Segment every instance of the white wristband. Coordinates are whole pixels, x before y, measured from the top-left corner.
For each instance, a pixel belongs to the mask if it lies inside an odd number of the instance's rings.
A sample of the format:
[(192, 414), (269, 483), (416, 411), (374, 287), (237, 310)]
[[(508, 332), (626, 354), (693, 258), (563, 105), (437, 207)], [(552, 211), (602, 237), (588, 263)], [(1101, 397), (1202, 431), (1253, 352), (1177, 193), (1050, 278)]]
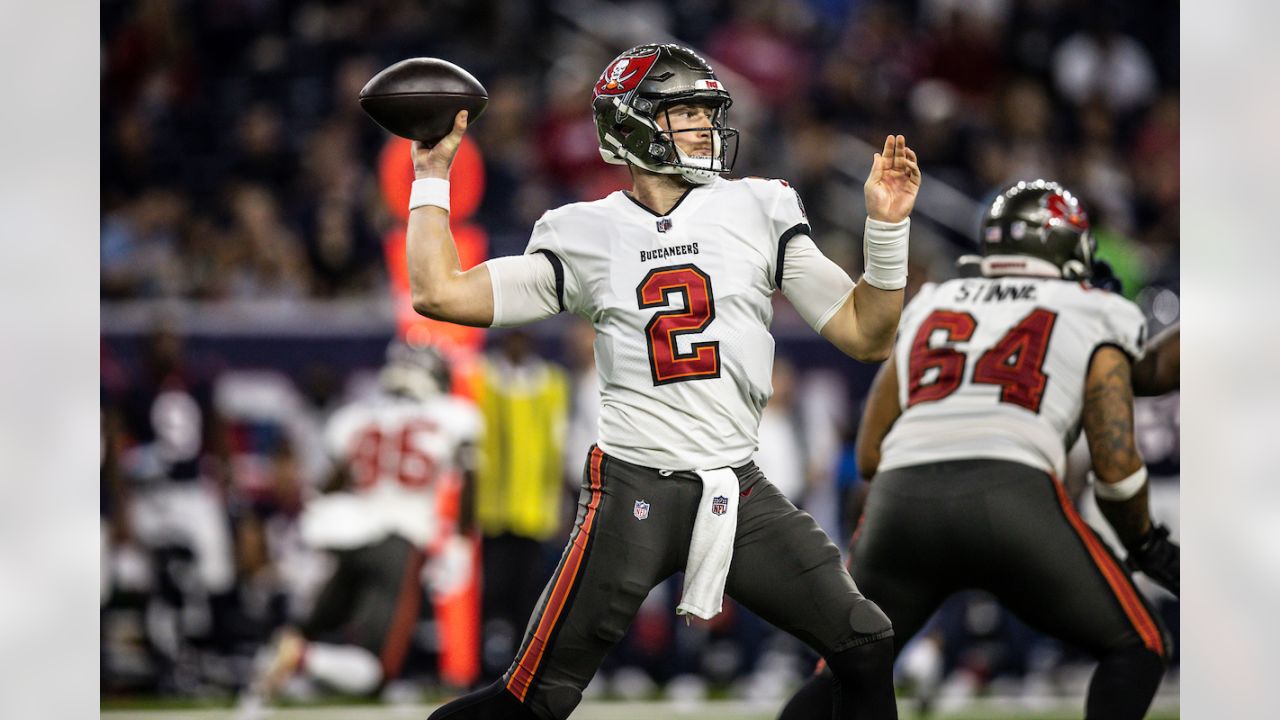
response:
[(1145, 486), (1148, 480), (1148, 471), (1144, 465), (1128, 477), (1115, 483), (1108, 483), (1101, 481), (1091, 470), (1088, 474), (1094, 486), (1094, 493), (1097, 498), (1110, 501), (1123, 501), (1132, 498)]
[(428, 205), (443, 208), (447, 213), (450, 209), (449, 201), (450, 191), (450, 180), (438, 178), (423, 178), (414, 180), (409, 201), (409, 211)]
[(865, 224), (864, 239), (864, 272), (862, 278), (872, 286), (884, 290), (896, 290), (904, 288), (906, 284), (910, 218), (906, 218), (896, 224), (874, 220), (868, 217)]

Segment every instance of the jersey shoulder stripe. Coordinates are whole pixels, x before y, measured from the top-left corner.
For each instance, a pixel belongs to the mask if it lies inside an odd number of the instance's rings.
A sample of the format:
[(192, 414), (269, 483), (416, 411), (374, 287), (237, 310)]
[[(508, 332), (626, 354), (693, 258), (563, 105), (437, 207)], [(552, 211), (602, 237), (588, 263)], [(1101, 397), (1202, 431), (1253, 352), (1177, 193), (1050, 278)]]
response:
[(564, 268), (561, 260), (552, 250), (545, 248), (537, 248), (534, 253), (541, 254), (548, 259), (552, 267), (555, 278), (556, 294), (559, 310), (563, 313), (566, 309), (565, 298), (565, 285)]
[(789, 242), (798, 235), (805, 235), (812, 236), (811, 227), (806, 223), (797, 223), (782, 233), (778, 241), (778, 245), (774, 283), (776, 288), (782, 290), (786, 247)]

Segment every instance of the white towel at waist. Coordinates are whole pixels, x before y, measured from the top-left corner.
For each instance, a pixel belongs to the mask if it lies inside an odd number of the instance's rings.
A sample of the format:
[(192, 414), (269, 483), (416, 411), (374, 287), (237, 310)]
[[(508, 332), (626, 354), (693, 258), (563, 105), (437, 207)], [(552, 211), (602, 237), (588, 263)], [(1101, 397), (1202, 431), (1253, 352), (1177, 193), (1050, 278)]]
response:
[(732, 468), (696, 471), (703, 483), (702, 495), (694, 524), (688, 555), (682, 598), (676, 614), (690, 614), (709, 620), (721, 611), (724, 590), (732, 558), (736, 530), (739, 493), (738, 479)]

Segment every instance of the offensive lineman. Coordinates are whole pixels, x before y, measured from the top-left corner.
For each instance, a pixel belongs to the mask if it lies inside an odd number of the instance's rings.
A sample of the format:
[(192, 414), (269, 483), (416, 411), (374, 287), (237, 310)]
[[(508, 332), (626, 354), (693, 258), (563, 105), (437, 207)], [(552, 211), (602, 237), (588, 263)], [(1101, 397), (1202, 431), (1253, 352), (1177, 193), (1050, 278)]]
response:
[(420, 611), (422, 569), (427, 553), (456, 569), (470, 565), (451, 557), (465, 546), (456, 536), (463, 475), (471, 462), (466, 458), (482, 427), (479, 411), (467, 400), (447, 394), (450, 370), (442, 356), (430, 347), (415, 347), (398, 340), (389, 345), (387, 362), (379, 374), (380, 394), (340, 407), (326, 425), (325, 442), (336, 463), (323, 495), (309, 502), (301, 518), (301, 533), (306, 544), (329, 551), (337, 562), (304, 623), (282, 629), (270, 659), (241, 702), (239, 720), (257, 720), (263, 707), (293, 674), (300, 671), (330, 687), (349, 694), (369, 695), (400, 673)]
[[(1129, 552), (1128, 564), (1177, 595), (1179, 588), (1178, 548), (1148, 514), (1146, 471), (1134, 440), (1131, 370), (1144, 356), (1146, 322), (1139, 309), (1122, 296), (1085, 285), (1093, 271), (1093, 244), (1086, 215), (1077, 198), (1056, 183), (1041, 181), (1015, 183), (996, 198), (983, 221), (981, 258), (961, 258), (978, 275), (925, 286), (905, 311), (893, 359), (883, 365), (871, 388), (858, 438), (859, 471), (874, 482), (851, 546), (852, 573), (859, 587), (875, 598), (894, 623), (896, 650), (905, 645), (949, 595), (968, 587), (987, 590), (1031, 627), (1086, 649), (1098, 660), (1086, 701), (1087, 720), (1142, 718), (1158, 688), (1169, 653), (1167, 634), (1124, 568), (1077, 513), (1061, 483), (1067, 451), (1083, 428), (1092, 455), (1094, 495), (1103, 514)], [(784, 709), (781, 720), (820, 719), (831, 681), (824, 670), (802, 687)], [(1155, 388), (1171, 381), (1148, 367), (1142, 385)], [(1169, 341), (1176, 359), (1176, 332)]]
[(908, 219), (921, 180), (915, 156), (901, 136), (888, 137), (866, 180), (866, 272), (857, 284), (816, 249), (798, 195), (784, 181), (726, 180), (738, 132), (726, 124), (731, 97), (705, 60), (676, 45), (642, 45), (611, 61), (594, 87), (593, 109), (603, 158), (630, 167), (634, 189), (547, 212), (535, 226), (526, 255), (494, 259), (461, 273), (448, 225), (448, 168), (467, 124), (459, 112), (453, 132), (431, 149), (414, 144), (415, 180), (408, 231), (408, 254), (415, 309), (433, 318), (479, 326), (521, 325), (568, 310), (593, 321), (602, 400), (599, 441), (589, 454), (574, 528), (559, 566), (535, 609), (514, 663), (500, 682), (440, 708), (431, 718), (566, 718), (607, 652), (622, 636), (651, 587), (686, 569), (685, 591), (678, 611), (712, 618), (725, 592), (768, 621), (801, 638), (826, 658), (839, 681), (833, 702), (835, 717), (896, 718), (892, 681), (892, 627), (883, 613), (860, 593), (840, 563), (838, 551), (812, 519), (789, 503), (751, 463), (761, 411), (771, 393), (771, 295), (780, 288), (812, 326), (845, 353), (864, 361), (880, 361), (890, 353), (906, 279)]

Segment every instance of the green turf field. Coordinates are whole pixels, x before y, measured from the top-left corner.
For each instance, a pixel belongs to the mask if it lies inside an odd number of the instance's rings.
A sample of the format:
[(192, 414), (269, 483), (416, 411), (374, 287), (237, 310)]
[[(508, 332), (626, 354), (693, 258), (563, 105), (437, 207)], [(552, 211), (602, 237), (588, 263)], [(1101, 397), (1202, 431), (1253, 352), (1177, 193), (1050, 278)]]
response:
[[(779, 708), (734, 701), (719, 701), (695, 704), (660, 702), (598, 702), (586, 701), (573, 713), (572, 720), (773, 720)], [(425, 720), (434, 705), (353, 705), (349, 706), (296, 707), (272, 710), (268, 720)], [(951, 720), (1078, 720), (1083, 714), (1081, 703), (1056, 701), (1053, 709), (1033, 711), (1011, 707), (1011, 703), (976, 703), (962, 710), (938, 712), (928, 717)], [(215, 708), (190, 709), (172, 708), (104, 710), (100, 717), (105, 720), (232, 720), (233, 714), (229, 709)], [(1173, 720), (1179, 717), (1176, 706), (1164, 701), (1148, 717), (1152, 720)], [(903, 705), (900, 720), (917, 720), (921, 717)]]

